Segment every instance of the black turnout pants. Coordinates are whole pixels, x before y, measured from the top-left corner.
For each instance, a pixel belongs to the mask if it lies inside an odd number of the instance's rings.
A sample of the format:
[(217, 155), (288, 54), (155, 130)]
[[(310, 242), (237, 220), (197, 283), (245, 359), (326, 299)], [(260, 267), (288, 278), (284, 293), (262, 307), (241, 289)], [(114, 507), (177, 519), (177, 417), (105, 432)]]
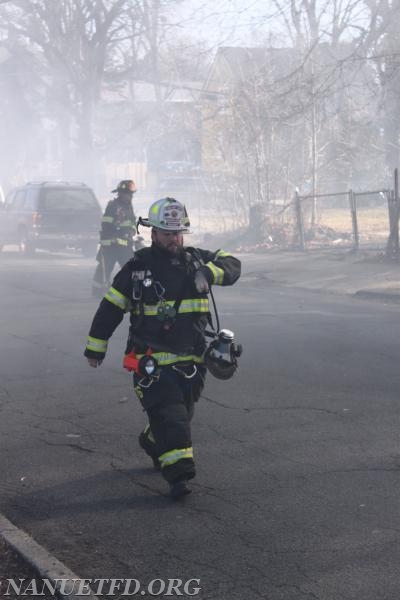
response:
[(93, 282), (101, 286), (109, 283), (114, 266), (118, 263), (121, 268), (133, 257), (134, 253), (132, 245), (124, 246), (113, 244), (114, 245), (101, 247), (97, 256), (98, 264), (94, 275)]
[[(147, 388), (140, 386), (141, 376), (134, 374), (134, 387), (137, 395), (148, 416), (150, 428), (141, 434), (141, 438), (146, 437), (145, 443), (140, 444), (152, 458), (160, 460), (162, 474), (167, 481), (172, 483), (181, 479), (192, 479), (195, 475), (195, 466), (192, 454), (191, 422), (194, 412), (194, 404), (199, 398), (204, 386), (206, 369), (202, 366), (197, 366), (197, 372), (192, 379), (188, 379), (180, 372), (174, 370), (171, 366), (161, 367), (160, 377)], [(193, 366), (187, 368), (179, 366), (182, 371), (192, 373)], [(166, 454), (168, 457), (167, 464), (164, 464)], [(180, 453), (184, 455), (180, 459)]]

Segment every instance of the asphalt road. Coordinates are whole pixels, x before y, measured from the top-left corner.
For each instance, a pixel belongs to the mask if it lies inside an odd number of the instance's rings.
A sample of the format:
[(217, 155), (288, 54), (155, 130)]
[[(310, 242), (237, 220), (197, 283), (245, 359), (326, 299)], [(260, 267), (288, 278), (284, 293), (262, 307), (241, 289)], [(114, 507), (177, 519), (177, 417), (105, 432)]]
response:
[[(137, 435), (146, 421), (131, 388), (129, 375), (120, 367), (127, 329), (126, 320), (114, 335), (107, 360), (99, 370), (90, 369), (82, 355), (86, 335), (97, 304), (89, 295), (94, 264), (78, 257), (41, 255), (28, 261), (10, 252), (0, 256), (1, 291), (0, 300), (0, 511), (30, 534), (82, 578), (128, 578), (140, 580), (143, 590), (154, 579), (200, 580), (201, 592), (191, 596), (196, 585), (193, 581), (184, 597), (218, 600), (268, 599), (273, 600), (395, 600), (400, 588), (400, 533), (399, 360), (398, 307), (308, 292), (269, 283), (268, 278), (245, 277), (234, 287), (217, 290), (222, 326), (234, 329), (245, 349), (237, 376), (225, 383), (210, 377), (194, 419), (193, 434), (198, 471), (193, 494), (180, 504), (168, 499), (166, 486), (137, 446)], [(139, 597), (152, 597), (147, 591)]]

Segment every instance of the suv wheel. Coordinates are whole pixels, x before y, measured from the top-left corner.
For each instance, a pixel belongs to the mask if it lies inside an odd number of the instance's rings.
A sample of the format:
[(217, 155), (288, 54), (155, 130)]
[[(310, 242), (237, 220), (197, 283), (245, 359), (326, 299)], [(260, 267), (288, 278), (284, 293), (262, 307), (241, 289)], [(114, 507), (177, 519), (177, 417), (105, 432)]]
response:
[(35, 247), (33, 243), (28, 240), (27, 232), (25, 229), (21, 229), (19, 235), (19, 251), (21, 255), (28, 256), (33, 256), (35, 252)]

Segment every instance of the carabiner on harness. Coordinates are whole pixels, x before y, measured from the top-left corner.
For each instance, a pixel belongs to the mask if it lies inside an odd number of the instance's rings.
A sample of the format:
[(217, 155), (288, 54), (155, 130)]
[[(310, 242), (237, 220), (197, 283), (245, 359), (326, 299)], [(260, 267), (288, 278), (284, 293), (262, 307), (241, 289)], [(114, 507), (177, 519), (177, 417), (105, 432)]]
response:
[(141, 388), (146, 389), (150, 387), (153, 383), (153, 382), (158, 381), (159, 377), (159, 375), (154, 375), (156, 376), (148, 377), (144, 377), (138, 381), (138, 384)]
[(183, 368), (178, 365), (174, 365), (173, 364), (172, 369), (182, 375), (186, 379), (191, 379), (196, 375), (198, 371), (197, 367), (194, 363), (193, 365), (187, 365), (187, 366), (192, 368), (192, 372), (190, 373), (185, 372), (184, 368)]
[(138, 271), (132, 271), (132, 283), (133, 287), (132, 296), (133, 300), (137, 301), (141, 300), (142, 296), (142, 286), (146, 287), (150, 287), (153, 283), (151, 271), (147, 269), (145, 272), (144, 270)]

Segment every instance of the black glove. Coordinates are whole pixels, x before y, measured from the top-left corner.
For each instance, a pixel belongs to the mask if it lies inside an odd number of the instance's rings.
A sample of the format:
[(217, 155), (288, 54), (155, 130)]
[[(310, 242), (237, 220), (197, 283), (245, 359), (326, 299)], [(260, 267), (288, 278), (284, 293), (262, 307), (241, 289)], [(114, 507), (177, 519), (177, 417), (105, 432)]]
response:
[(210, 286), (213, 281), (213, 273), (207, 266), (203, 265), (195, 272), (194, 279), (194, 284), (196, 289), (198, 293), (208, 293), (210, 290)]

